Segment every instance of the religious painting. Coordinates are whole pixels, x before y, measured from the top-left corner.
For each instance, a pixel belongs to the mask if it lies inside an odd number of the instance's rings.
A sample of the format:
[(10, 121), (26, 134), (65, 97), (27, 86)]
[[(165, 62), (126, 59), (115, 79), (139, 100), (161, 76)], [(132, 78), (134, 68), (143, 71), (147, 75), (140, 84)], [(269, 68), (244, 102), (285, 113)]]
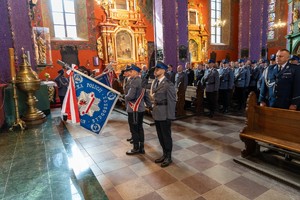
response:
[(116, 44), (117, 58), (120, 59), (132, 59), (133, 57), (133, 53), (132, 49), (133, 43), (131, 34), (127, 31), (123, 30), (121, 31), (119, 31), (116, 36)]
[(189, 24), (193, 25), (197, 25), (197, 13), (194, 11), (189, 11)]
[(198, 59), (198, 45), (195, 40), (191, 39), (190, 41), (189, 39), (189, 50), (191, 58), (192, 63), (193, 61), (197, 61)]
[(116, 9), (128, 10), (127, 9), (127, 0), (117, 0), (115, 1), (116, 5)]

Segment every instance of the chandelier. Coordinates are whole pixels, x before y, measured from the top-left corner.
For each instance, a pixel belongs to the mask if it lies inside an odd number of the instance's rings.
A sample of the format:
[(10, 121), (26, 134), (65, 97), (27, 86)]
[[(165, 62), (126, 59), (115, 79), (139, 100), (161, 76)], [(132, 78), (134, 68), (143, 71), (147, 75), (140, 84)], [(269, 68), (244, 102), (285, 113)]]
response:
[(213, 25), (214, 26), (218, 27), (222, 27), (226, 24), (226, 20), (221, 20), (221, 18), (218, 18)]
[(281, 19), (279, 19), (277, 23), (274, 24), (274, 28), (281, 28), (287, 25), (286, 24), (286, 23), (281, 21)]

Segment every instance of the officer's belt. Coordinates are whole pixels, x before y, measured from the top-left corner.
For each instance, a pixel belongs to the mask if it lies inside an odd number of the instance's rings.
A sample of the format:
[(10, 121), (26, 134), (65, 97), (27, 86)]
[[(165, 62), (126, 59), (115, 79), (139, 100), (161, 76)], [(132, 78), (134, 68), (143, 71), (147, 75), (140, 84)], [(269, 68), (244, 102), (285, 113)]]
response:
[(211, 83), (206, 82), (206, 86), (207, 85), (215, 84), (215, 82)]
[(167, 105), (167, 101), (156, 102), (155, 100), (154, 105)]

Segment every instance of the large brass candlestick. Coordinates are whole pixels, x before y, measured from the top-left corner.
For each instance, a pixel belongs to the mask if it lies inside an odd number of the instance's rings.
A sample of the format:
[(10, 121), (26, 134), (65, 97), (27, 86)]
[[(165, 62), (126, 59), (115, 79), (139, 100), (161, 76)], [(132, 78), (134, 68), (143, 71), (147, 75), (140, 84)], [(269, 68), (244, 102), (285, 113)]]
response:
[(22, 118), (26, 123), (28, 125), (33, 125), (40, 124), (46, 121), (46, 117), (44, 113), (36, 108), (36, 104), (37, 100), (35, 96), (34, 95), (35, 91), (39, 89), (40, 87), (40, 80), (37, 75), (31, 68), (31, 67), (28, 62), (27, 57), (23, 50), (23, 54), (22, 56), (23, 62), (19, 67), (19, 72), (16, 77), (16, 84), (17, 88), (27, 93), (27, 101), (28, 109), (25, 114)]

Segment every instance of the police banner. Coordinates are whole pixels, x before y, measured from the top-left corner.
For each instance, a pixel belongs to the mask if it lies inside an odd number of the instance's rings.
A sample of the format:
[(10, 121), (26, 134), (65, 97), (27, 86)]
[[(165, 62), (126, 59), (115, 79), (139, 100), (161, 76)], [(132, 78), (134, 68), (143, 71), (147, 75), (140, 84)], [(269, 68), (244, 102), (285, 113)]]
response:
[(120, 94), (120, 93), (98, 81), (76, 70), (75, 69), (73, 75), (78, 107), (80, 120), (80, 125), (89, 130), (97, 134), (99, 134), (103, 129), (107, 122), (108, 118), (116, 103)]

